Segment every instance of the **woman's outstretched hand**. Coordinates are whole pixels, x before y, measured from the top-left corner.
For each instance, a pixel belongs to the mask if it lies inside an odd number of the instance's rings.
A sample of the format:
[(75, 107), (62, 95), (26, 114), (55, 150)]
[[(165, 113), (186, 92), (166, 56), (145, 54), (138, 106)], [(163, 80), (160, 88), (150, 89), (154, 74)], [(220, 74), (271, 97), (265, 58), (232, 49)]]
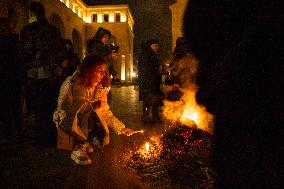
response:
[(128, 136), (131, 136), (134, 132), (132, 129), (128, 128), (124, 128), (121, 130), (121, 134)]

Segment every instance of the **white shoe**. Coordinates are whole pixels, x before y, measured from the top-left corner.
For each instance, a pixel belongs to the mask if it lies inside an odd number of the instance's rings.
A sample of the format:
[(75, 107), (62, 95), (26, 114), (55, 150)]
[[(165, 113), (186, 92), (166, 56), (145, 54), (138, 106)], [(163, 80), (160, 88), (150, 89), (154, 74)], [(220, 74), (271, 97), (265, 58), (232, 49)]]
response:
[(89, 153), (93, 153), (94, 151), (93, 147), (87, 142), (86, 142), (82, 145), (82, 149), (86, 152)]
[(87, 153), (86, 152), (83, 148), (81, 148), (75, 151), (72, 151), (71, 155), (71, 159), (75, 161), (77, 164), (82, 165), (87, 165), (91, 164), (91, 160)]

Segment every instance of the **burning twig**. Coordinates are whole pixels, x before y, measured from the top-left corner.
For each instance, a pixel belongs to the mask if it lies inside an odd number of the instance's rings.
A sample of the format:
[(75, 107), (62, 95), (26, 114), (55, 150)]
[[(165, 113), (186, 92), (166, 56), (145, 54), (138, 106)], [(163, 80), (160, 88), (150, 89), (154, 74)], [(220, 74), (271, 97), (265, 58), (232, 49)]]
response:
[(132, 135), (133, 134), (140, 133), (144, 133), (144, 131), (143, 130), (139, 130), (137, 131), (133, 131)]

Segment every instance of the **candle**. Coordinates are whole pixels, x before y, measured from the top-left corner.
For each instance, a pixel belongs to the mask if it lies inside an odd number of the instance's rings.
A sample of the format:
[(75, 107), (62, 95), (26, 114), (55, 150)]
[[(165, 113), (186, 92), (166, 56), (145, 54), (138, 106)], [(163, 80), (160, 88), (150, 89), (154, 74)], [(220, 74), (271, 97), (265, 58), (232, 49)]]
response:
[(149, 148), (149, 143), (146, 142), (145, 149), (146, 147), (146, 152), (148, 152), (150, 147)]

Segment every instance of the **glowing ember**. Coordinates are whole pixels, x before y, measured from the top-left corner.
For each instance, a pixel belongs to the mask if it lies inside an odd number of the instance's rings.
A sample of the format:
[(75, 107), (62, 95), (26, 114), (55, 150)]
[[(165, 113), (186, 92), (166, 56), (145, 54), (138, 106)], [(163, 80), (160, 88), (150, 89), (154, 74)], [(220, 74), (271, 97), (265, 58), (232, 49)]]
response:
[(138, 130), (140, 131), (133, 131), (133, 134), (138, 133), (144, 133), (144, 131), (142, 130)]
[(149, 143), (147, 141), (145, 146), (146, 152), (148, 152), (150, 148), (149, 145)]

